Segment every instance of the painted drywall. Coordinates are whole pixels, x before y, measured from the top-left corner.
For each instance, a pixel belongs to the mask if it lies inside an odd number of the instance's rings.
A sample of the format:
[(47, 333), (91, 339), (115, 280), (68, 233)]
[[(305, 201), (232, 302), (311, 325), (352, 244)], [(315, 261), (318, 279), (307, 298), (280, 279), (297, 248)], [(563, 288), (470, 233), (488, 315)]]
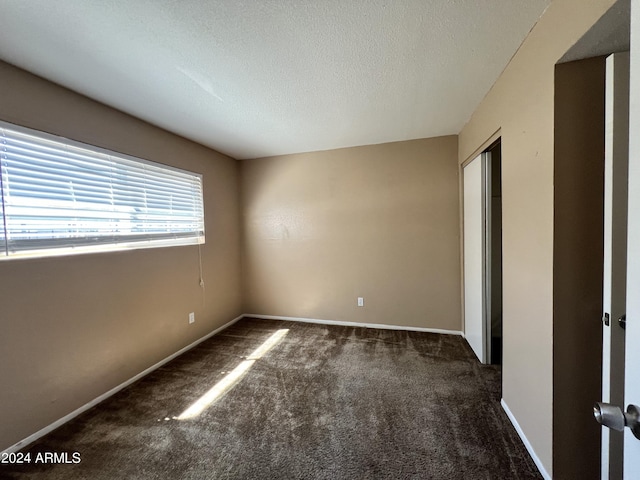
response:
[(497, 130), (501, 129), (502, 149), (503, 261), (503, 397), (519, 424), (542, 468), (552, 475), (552, 448), (563, 448), (552, 443), (553, 363), (552, 349), (553, 331), (553, 298), (554, 132), (554, 67), (557, 60), (614, 4), (613, 0), (554, 0), (459, 135), (459, 162), (463, 162), (477, 152)]
[[(201, 173), (204, 179), (206, 244), (201, 247), (204, 289), (199, 286), (199, 254), (197, 246), (174, 247), (40, 259), (0, 261), (0, 385), (0, 408), (3, 418), (0, 430), (0, 451), (48, 425), (241, 314), (238, 166), (234, 160), (114, 110), (4, 63), (0, 63), (0, 119), (117, 151)], [(188, 325), (188, 312), (195, 312), (196, 323)]]
[(591, 414), (593, 405), (601, 396), (602, 360), (602, 328), (600, 320), (602, 312), (604, 232), (605, 83), (605, 57), (596, 58), (561, 64), (556, 67), (555, 81), (554, 170), (554, 267), (553, 290), (553, 445), (553, 470), (556, 478), (598, 478), (601, 452), (601, 427), (593, 419)]
[[(457, 149), (457, 136), (428, 139), (241, 161), (241, 187), (244, 233), (244, 265), (245, 311), (249, 313), (453, 330), (461, 331)], [(357, 297), (364, 297), (364, 307), (357, 307)]]

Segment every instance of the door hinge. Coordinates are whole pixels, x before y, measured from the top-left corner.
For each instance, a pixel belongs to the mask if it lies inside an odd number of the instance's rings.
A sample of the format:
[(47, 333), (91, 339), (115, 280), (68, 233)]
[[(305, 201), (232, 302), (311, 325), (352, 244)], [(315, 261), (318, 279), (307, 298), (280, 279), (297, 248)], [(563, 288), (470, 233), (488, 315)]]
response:
[(602, 321), (605, 326), (609, 326), (610, 324), (610, 314), (608, 313), (604, 313), (602, 317)]

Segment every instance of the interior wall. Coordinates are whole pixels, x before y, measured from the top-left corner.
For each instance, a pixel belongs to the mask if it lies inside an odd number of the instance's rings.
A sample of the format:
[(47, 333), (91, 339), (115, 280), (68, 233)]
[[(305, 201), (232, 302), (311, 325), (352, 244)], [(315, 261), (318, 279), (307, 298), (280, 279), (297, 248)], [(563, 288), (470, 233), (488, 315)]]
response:
[(553, 148), (554, 102), (554, 68), (557, 61), (613, 4), (615, 0), (554, 0), (548, 8), (459, 135), (459, 163), (471, 157), (497, 130), (501, 128), (502, 150), (503, 260), (503, 399), (519, 426), (540, 465), (551, 476), (553, 449), (564, 447), (553, 443), (553, 284), (554, 152)]
[(592, 59), (561, 64), (556, 67), (555, 93), (554, 164), (554, 202), (553, 357), (554, 361), (553, 384), (553, 443), (563, 447), (554, 449), (553, 460), (555, 479), (600, 479), (601, 427), (593, 420), (592, 405), (601, 398), (602, 382), (602, 328), (600, 320), (602, 313), (604, 230), (605, 84), (605, 56)]
[[(457, 136), (436, 138), (241, 161), (242, 199), (244, 218), (244, 264), (245, 310), (249, 313), (461, 331), (459, 235), (457, 157)], [(357, 307), (357, 297), (364, 297), (364, 307)]]
[[(201, 248), (205, 290), (199, 286), (199, 255), (197, 246), (173, 247), (50, 258), (5, 260), (0, 263), (0, 370), (2, 426), (0, 430), (0, 450), (7, 448), (99, 396), (241, 314), (238, 166), (235, 160), (88, 99), (0, 61), (0, 119), (132, 155), (201, 173), (204, 181), (206, 243)], [(188, 325), (188, 312), (195, 312), (196, 323)]]

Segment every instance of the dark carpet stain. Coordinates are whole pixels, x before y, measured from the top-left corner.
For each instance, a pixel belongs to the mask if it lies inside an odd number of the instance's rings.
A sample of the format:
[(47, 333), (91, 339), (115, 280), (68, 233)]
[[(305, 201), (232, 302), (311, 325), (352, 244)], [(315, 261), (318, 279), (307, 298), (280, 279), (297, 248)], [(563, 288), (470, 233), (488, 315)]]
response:
[[(15, 479), (442, 479), (451, 480), (538, 479), (542, 478), (500, 405), (500, 368), (479, 364), (463, 338), (450, 335), (251, 319), (242, 320), (22, 450), (32, 456), (29, 465), (0, 465), (0, 478)], [(236, 383), (193, 419), (177, 419), (189, 406), (218, 383), (242, 372)], [(43, 452), (67, 453), (71, 463), (73, 451), (80, 453), (81, 463), (46, 464), (33, 462)], [(280, 341), (258, 358), (250, 356), (278, 330), (289, 330)]]

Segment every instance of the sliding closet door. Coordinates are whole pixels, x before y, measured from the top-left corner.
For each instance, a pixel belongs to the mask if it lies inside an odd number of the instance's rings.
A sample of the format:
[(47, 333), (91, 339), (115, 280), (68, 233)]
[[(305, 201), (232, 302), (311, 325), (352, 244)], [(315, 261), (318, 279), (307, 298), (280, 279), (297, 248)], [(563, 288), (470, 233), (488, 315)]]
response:
[(487, 363), (487, 352), (485, 310), (485, 271), (484, 267), (485, 259), (485, 194), (485, 169), (483, 165), (485, 154), (481, 154), (463, 167), (463, 244), (464, 266), (464, 330), (466, 339), (481, 362)]

